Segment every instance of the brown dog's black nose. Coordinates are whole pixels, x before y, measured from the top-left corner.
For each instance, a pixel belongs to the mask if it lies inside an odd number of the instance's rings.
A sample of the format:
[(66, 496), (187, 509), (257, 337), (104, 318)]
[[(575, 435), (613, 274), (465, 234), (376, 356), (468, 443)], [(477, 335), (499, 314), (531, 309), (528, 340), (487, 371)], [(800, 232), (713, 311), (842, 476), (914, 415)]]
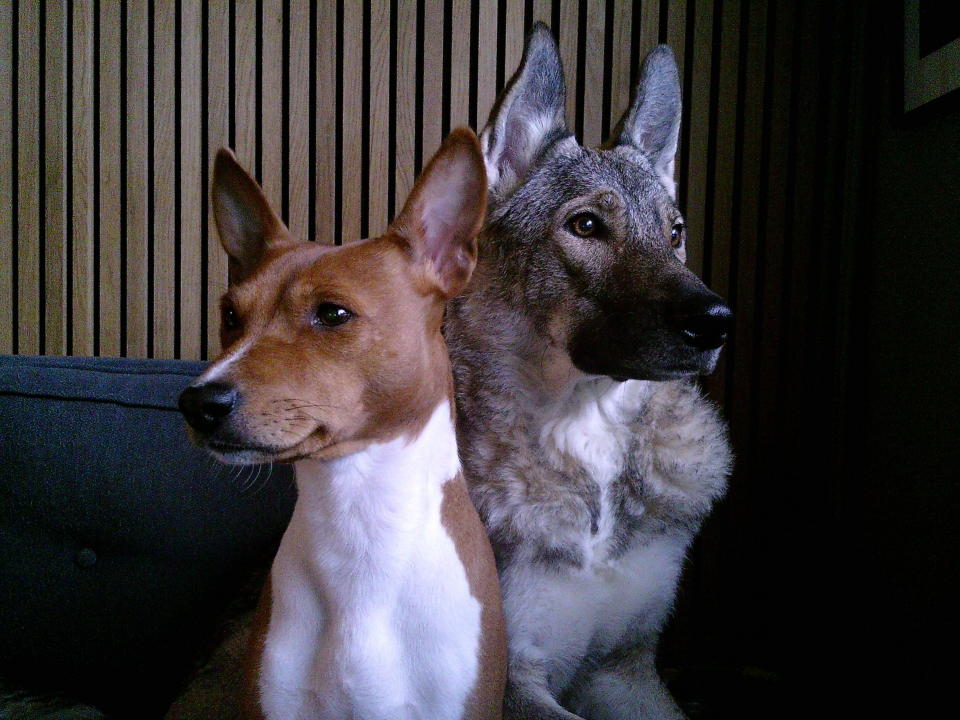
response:
[(225, 383), (210, 382), (200, 385), (193, 385), (186, 388), (180, 395), (178, 405), (185, 418), (192, 428), (200, 432), (209, 433), (216, 429), (231, 412), (237, 403), (238, 393), (236, 387)]
[(684, 340), (687, 344), (704, 351), (718, 348), (722, 346), (732, 325), (732, 313), (729, 307), (723, 302), (715, 301), (701, 307), (698, 311), (683, 315), (680, 319), (679, 327)]

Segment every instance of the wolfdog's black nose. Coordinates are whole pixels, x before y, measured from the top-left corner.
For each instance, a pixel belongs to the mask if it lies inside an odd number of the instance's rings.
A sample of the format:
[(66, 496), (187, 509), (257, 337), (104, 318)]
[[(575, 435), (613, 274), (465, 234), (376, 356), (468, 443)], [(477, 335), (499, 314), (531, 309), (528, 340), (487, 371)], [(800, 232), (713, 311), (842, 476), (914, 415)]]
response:
[(185, 418), (191, 427), (201, 432), (210, 432), (217, 428), (226, 417), (230, 414), (237, 402), (238, 392), (236, 387), (225, 383), (211, 382), (198, 385), (193, 385), (186, 388), (180, 395), (178, 405)]
[(682, 336), (687, 344), (704, 351), (718, 348), (723, 345), (732, 324), (732, 313), (729, 307), (723, 302), (711, 302), (697, 312), (691, 313), (682, 317), (679, 324)]

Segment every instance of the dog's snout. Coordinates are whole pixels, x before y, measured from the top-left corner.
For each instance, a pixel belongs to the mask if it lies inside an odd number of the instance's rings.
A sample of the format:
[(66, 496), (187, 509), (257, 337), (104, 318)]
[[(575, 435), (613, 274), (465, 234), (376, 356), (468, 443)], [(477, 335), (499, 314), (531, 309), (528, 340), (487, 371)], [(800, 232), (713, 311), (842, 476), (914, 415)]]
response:
[(700, 350), (711, 350), (721, 347), (725, 342), (732, 325), (732, 311), (724, 302), (714, 299), (691, 311), (681, 314), (679, 318), (679, 328), (684, 340), (687, 344)]
[(196, 430), (203, 432), (210, 432), (217, 428), (232, 411), (237, 403), (239, 393), (235, 386), (223, 383), (211, 382), (198, 385), (193, 385), (185, 389), (180, 395), (178, 404), (181, 411), (189, 424)]

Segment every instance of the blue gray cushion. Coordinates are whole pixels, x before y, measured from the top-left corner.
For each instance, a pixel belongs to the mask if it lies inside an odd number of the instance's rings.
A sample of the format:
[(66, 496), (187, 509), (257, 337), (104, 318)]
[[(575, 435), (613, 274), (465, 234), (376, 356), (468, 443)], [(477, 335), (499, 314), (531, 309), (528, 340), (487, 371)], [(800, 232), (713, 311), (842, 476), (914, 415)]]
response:
[(295, 494), (289, 467), (239, 468), (222, 465), (190, 445), (176, 403), (178, 394), (203, 368), (202, 363), (125, 359), (0, 357), (0, 674), (74, 692), (89, 701), (143, 718), (161, 709), (187, 673), (216, 616), (252, 568), (269, 560), (292, 511)]

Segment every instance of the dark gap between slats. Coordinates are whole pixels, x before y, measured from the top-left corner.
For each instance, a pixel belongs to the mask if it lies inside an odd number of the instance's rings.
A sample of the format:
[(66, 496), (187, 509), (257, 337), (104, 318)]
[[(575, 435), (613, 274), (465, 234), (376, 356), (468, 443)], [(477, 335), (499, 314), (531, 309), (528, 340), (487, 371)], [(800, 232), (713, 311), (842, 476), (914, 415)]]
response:
[(342, 244), (342, 184), (343, 162), (343, 120), (342, 116), (343, 104), (343, 67), (344, 29), (344, 0), (337, 0), (336, 27), (337, 40), (336, 67), (336, 88), (335, 141), (336, 145), (335, 158), (334, 243), (338, 245)]
[(120, 252), (120, 355), (125, 358), (128, 354), (127, 344), (128, 336), (127, 307), (128, 303), (128, 235), (127, 212), (128, 199), (127, 186), (127, 154), (128, 150), (127, 135), (128, 124), (125, 106), (127, 95), (127, 54), (128, 50), (127, 39), (128, 11), (127, 4), (121, 5), (120, 30), (120, 92), (119, 96), (120, 134)]
[(282, 13), (282, 116), (282, 127), (281, 196), (281, 215), (289, 226), (290, 219), (290, 175), (289, 168), (291, 135), (290, 134), (290, 95), (291, 91), (290, 52), (290, 2), (284, 2)]
[[(442, 69), (441, 132), (443, 138), (451, 131), (451, 99), (452, 63), (451, 59), (452, 53), (452, 0), (445, 0), (443, 9), (445, 21), (443, 25), (442, 51), (443, 65)], [(395, 84), (395, 75), (390, 75), (393, 80), (391, 85)]]
[[(67, 3), (66, 16), (66, 36), (64, 40), (66, 52), (65, 127), (65, 156), (64, 161), (66, 174), (64, 186), (66, 215), (65, 221), (66, 271), (65, 277), (66, 311), (66, 355), (73, 355), (73, 234), (74, 230), (73, 207), (73, 88), (73, 1)], [(13, 92), (12, 97), (17, 97)]]
[(398, 20), (398, 0), (392, 0), (390, 4), (389, 34), (390, 38), (389, 57), (389, 71), (391, 80), (389, 84), (388, 149), (387, 207), (388, 222), (393, 220), (396, 210), (396, 171), (397, 125), (397, 86)]
[(613, 69), (612, 65), (613, 35), (615, 4), (614, 0), (606, 0), (605, 5), (603, 76), (601, 119), (601, 141), (605, 142), (609, 136), (611, 128), (610, 116), (612, 109), (612, 81)]
[(310, 2), (309, 27), (309, 58), (308, 141), (308, 236), (308, 240), (315, 241), (318, 232), (316, 219), (317, 197), (317, 162), (316, 158), (317, 148), (317, 63), (316, 59), (317, 49), (317, 6), (316, 2)]
[(263, 143), (263, 32), (264, 25), (263, 18), (263, 0), (256, 0), (255, 57), (255, 146), (255, 177), (258, 184), (263, 187), (263, 170), (262, 165)]
[(174, 250), (175, 254), (174, 277), (174, 358), (180, 359), (182, 350), (181, 334), (182, 330), (182, 246), (181, 233), (182, 211), (182, 124), (181, 120), (182, 100), (182, 0), (176, 0), (175, 13), (175, 45), (176, 49), (175, 68), (175, 77), (174, 162)]
[[(524, 5), (524, 19), (523, 30), (525, 39), (528, 36), (532, 28), (533, 20), (533, 0), (525, 0)], [(517, 68), (509, 68), (510, 72), (514, 72)]]
[(583, 144), (584, 138), (585, 107), (586, 93), (585, 83), (586, 61), (586, 30), (587, 18), (586, 13), (587, 9), (585, 0), (580, 0), (578, 7), (577, 48), (575, 117), (575, 133), (578, 140)]
[(37, 29), (39, 58), (38, 99), (38, 157), (40, 172), (38, 172), (38, 264), (38, 300), (39, 320), (38, 335), (40, 356), (46, 354), (46, 246), (47, 229), (46, 224), (46, 121), (46, 44), (45, 40), (46, 24), (46, 3), (40, 3), (39, 20)]
[(101, 54), (100, 41), (100, 1), (94, 0), (93, 17), (93, 63), (92, 67), (93, 85), (93, 191), (93, 292), (93, 356), (100, 356), (100, 314), (101, 310), (100, 295), (100, 127), (100, 58)]
[(228, 126), (228, 143), (231, 149), (236, 149), (236, 78), (236, 9), (235, 0), (229, 0), (229, 19), (228, 58), (229, 68), (228, 91), (229, 95)]
[(147, 358), (154, 358), (154, 331), (155, 327), (154, 316), (155, 257), (155, 193), (157, 186), (155, 174), (155, 161), (154, 138), (155, 134), (154, 101), (155, 75), (154, 65), (155, 61), (155, 1), (150, 0), (148, 7), (148, 69), (147, 98), (148, 106), (147, 117), (148, 131), (147, 154), (148, 176), (147, 201), (148, 226), (147, 301), (148, 308), (147, 319)]
[(503, 88), (506, 69), (505, 64), (506, 19), (506, 0), (498, 0), (496, 47), (496, 68), (495, 85), (497, 96)]
[(419, 176), (422, 167), (423, 153), (423, 101), (424, 63), (424, 0), (417, 0), (416, 21), (416, 40), (415, 45), (416, 49), (415, 70), (415, 116), (414, 161), (414, 176)]
[(678, 200), (681, 211), (686, 214), (688, 209), (687, 205), (689, 189), (690, 154), (691, 132), (691, 107), (693, 72), (693, 59), (695, 40), (695, 1), (686, 3), (684, 61), (684, 74), (682, 80), (682, 103), (681, 136), (682, 140), (680, 154), (680, 178)]
[(640, 60), (639, 55), (640, 49), (642, 0), (634, 0), (632, 5), (631, 24), (630, 51), (630, 88), (631, 92), (636, 85), (639, 77)]
[[(551, 9), (551, 14), (550, 27), (554, 35), (555, 40), (559, 41), (560, 23), (560, 4), (561, 0), (552, 0)], [(565, 68), (565, 71), (569, 72), (570, 68)]]
[(480, 130), (482, 121), (478, 116), (478, 53), (479, 31), (478, 25), (479, 19), (479, 5), (475, 1), (471, 4), (470, 25), (470, 40), (469, 57), (470, 55), (468, 114), (469, 121), (476, 130)]
[(209, 78), (210, 68), (209, 45), (209, 8), (207, 3), (202, 3), (201, 26), (201, 152), (201, 220), (200, 227), (201, 259), (200, 304), (200, 359), (207, 360), (209, 351), (208, 339), (209, 283), (209, 225), (208, 221), (209, 205), (209, 161), (210, 155), (209, 110)]
[(361, 31), (361, 115), (360, 119), (361, 135), (360, 188), (360, 238), (366, 238), (369, 233), (370, 174), (369, 170), (370, 158), (370, 134), (372, 125), (370, 121), (371, 69), (371, 5), (366, 1), (363, 5)]
[(19, 353), (19, 185), (19, 77), (19, 2), (15, 0), (11, 12), (12, 35), (11, 42), (11, 171), (12, 178), (11, 199), (11, 326), (12, 351), (14, 355)]
[(658, 19), (659, 23), (658, 30), (658, 43), (667, 43), (669, 7), (669, 0), (659, 0), (659, 4)]

